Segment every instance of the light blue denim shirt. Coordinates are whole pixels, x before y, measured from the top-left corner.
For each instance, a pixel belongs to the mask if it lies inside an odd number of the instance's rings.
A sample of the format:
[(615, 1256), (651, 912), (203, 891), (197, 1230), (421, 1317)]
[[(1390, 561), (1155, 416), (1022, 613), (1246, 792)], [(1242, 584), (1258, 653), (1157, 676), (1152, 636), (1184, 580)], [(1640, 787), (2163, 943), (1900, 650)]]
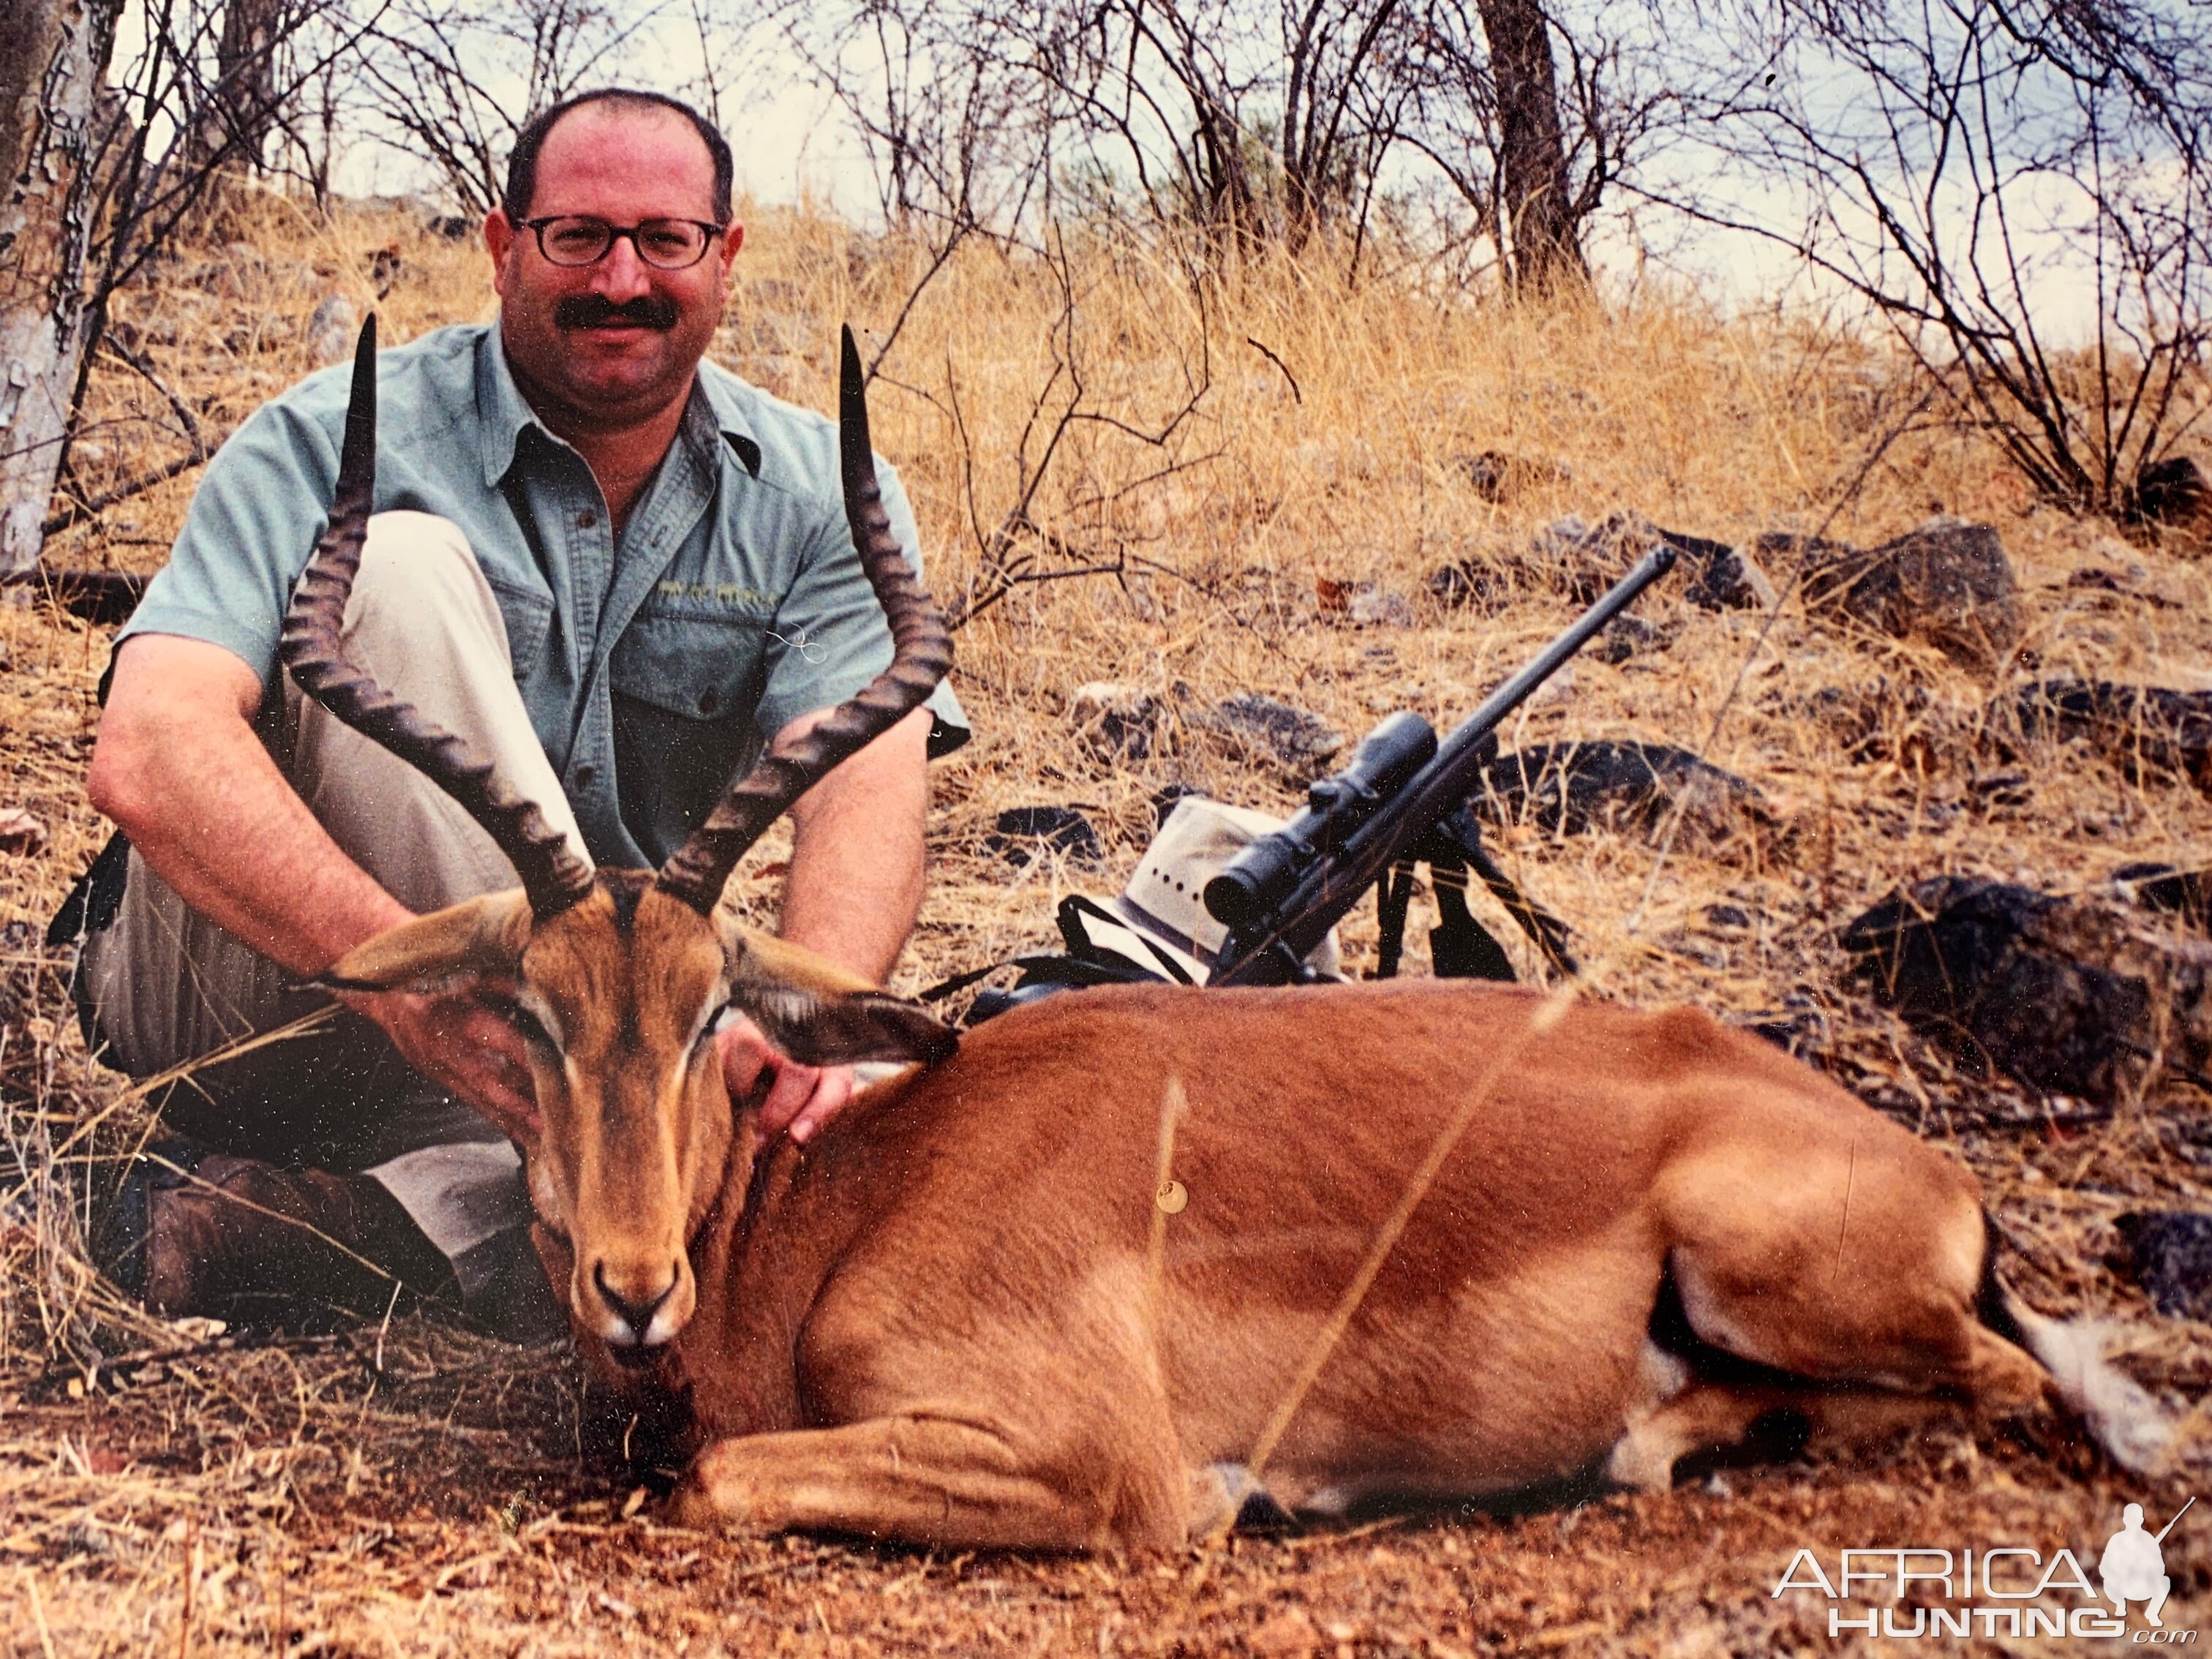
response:
[[(890, 631), (854, 550), (840, 495), (834, 422), (781, 401), (703, 362), (678, 438), (617, 538), (586, 463), (540, 423), (512, 380), (495, 325), (446, 327), (380, 356), (377, 510), (419, 509), (453, 520), (472, 546), (504, 617), (518, 686), (597, 862), (655, 866), (673, 852), (733, 775), (792, 718), (851, 696), (890, 659)], [(349, 379), (343, 365), (315, 374), (256, 411), (211, 461), (170, 557), (122, 634), (184, 635), (232, 650), (270, 684), (289, 593), (328, 521)], [(879, 459), (877, 470), (893, 529), (920, 569), (916, 525), (896, 473)], [(946, 753), (968, 738), (966, 720), (948, 685), (933, 696), (932, 753)]]

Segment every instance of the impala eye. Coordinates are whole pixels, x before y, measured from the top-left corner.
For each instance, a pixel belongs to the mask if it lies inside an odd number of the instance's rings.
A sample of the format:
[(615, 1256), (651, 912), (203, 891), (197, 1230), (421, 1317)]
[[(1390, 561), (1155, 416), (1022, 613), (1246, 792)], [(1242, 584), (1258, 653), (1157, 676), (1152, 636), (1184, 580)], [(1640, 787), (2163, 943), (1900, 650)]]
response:
[(703, 1048), (719, 1032), (736, 1012), (733, 1003), (725, 1000), (702, 1017), (693, 1046), (695, 1054)]
[(544, 1018), (519, 999), (502, 999), (499, 1006), (501, 1012), (527, 1042), (559, 1053), (561, 1045), (550, 1030)]

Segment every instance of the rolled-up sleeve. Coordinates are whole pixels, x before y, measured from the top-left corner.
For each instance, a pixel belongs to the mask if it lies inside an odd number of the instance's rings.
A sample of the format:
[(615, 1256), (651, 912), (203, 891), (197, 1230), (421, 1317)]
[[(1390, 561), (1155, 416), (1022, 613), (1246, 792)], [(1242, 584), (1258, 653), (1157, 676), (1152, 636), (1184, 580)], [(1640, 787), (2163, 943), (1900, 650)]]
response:
[[(756, 714), (757, 726), (769, 739), (799, 716), (844, 702), (866, 687), (892, 659), (892, 643), (888, 622), (868, 582), (842, 515), (824, 518), (803, 552), (799, 575), (779, 608), (768, 648), (765, 688)], [(890, 526), (920, 580), (922, 575), (919, 533), (911, 507), (895, 470), (878, 458), (877, 476)], [(934, 717), (930, 744), (932, 756), (947, 754), (969, 740), (969, 722), (948, 682), (940, 682), (927, 703)]]

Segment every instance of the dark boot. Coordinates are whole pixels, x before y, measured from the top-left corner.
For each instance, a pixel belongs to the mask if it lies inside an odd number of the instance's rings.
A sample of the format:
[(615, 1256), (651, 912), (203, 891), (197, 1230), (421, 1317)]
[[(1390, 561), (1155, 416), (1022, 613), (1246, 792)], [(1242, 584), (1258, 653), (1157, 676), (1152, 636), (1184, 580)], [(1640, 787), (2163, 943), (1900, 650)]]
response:
[(138, 1293), (150, 1310), (167, 1317), (209, 1316), (256, 1328), (325, 1328), (349, 1317), (376, 1319), (396, 1304), (403, 1310), (427, 1299), (459, 1306), (459, 1292), (449, 1264), (386, 1189), (372, 1177), (276, 1166), (168, 1143), (149, 1150), (120, 1194), (102, 1263), (120, 1285)]

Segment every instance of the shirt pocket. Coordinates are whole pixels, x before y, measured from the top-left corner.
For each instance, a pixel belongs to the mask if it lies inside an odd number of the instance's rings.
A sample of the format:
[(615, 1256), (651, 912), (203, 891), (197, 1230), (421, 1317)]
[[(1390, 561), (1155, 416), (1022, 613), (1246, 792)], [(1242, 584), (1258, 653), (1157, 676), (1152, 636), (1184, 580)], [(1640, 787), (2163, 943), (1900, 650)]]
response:
[(486, 574), (486, 580), (491, 589), (504, 624), (514, 678), (520, 684), (532, 678), (544, 654), (554, 609), (551, 596)]
[(738, 614), (702, 615), (656, 606), (640, 611), (610, 655), (610, 683), (614, 692), (690, 720), (749, 726), (762, 695), (769, 617)]

